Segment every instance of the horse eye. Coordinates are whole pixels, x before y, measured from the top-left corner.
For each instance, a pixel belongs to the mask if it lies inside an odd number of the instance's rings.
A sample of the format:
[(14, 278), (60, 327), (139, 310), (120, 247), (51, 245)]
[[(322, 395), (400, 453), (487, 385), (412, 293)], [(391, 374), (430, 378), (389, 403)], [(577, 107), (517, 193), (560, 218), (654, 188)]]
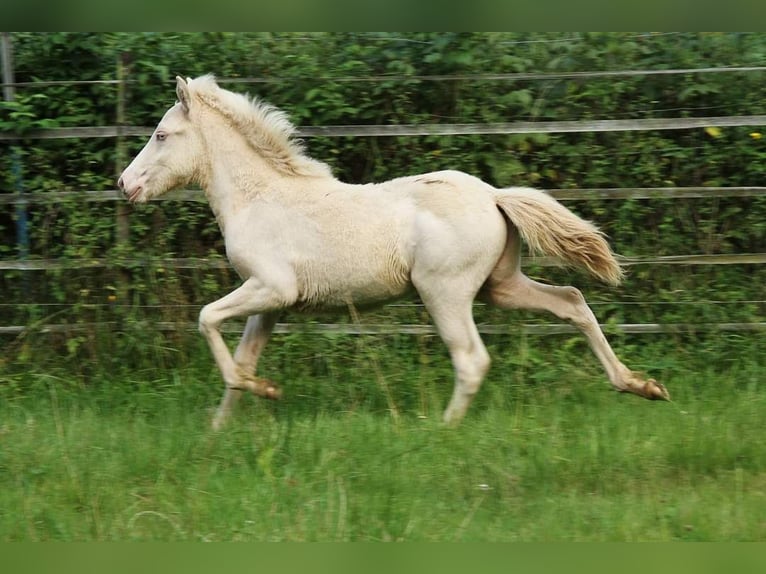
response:
[(167, 137), (167, 134), (164, 132), (158, 132), (156, 135), (157, 140), (160, 141), (165, 141)]

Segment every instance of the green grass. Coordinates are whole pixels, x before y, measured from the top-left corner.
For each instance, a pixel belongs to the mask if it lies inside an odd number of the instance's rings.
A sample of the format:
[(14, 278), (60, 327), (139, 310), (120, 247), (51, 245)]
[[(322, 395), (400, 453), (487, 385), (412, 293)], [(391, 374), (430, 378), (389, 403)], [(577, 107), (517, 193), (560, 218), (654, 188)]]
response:
[[(0, 416), (0, 540), (294, 540), (521, 541), (766, 540), (766, 449), (762, 448), (766, 418), (766, 370), (758, 358), (706, 365), (700, 373), (659, 365), (675, 403), (654, 403), (609, 391), (595, 364), (570, 351), (569, 364), (556, 355), (548, 369), (534, 368), (545, 361), (528, 357), (511, 372), (509, 365), (496, 366), (464, 423), (457, 429), (444, 428), (438, 420), (452, 383), (437, 380), (449, 373), (449, 364), (437, 357), (423, 369), (404, 360), (380, 365), (401, 414), (393, 420), (375, 372), (365, 364), (326, 368), (321, 376), (301, 371), (301, 357), (292, 353), (294, 381), (285, 381), (286, 399), (277, 404), (246, 398), (223, 433), (209, 431), (210, 410), (217, 402), (220, 383), (206, 356), (202, 367), (154, 372), (144, 369), (111, 381), (67, 377), (66, 370), (27, 373), (5, 381)], [(285, 368), (278, 358), (264, 366), (266, 371)]]

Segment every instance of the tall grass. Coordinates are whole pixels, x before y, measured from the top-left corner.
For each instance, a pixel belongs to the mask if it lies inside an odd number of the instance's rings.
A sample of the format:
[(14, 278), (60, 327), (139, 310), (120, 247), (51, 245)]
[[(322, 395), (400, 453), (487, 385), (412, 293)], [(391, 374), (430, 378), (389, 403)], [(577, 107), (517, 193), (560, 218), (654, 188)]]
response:
[[(326, 338), (314, 349), (287, 336), (275, 338), (264, 360), (264, 372), (284, 383), (287, 398), (279, 404), (245, 397), (228, 427), (218, 434), (208, 430), (209, 419), (222, 385), (207, 355), (159, 370), (135, 364), (109, 373), (91, 365), (81, 371), (56, 361), (24, 371), (5, 369), (0, 411), (0, 540), (763, 540), (766, 536), (766, 450), (761, 447), (766, 423), (766, 371), (758, 339), (699, 341), (695, 353), (669, 347), (669, 341), (640, 346), (640, 339), (623, 339), (620, 350), (661, 377), (674, 395), (674, 403), (653, 403), (611, 392), (595, 364), (569, 338), (526, 341), (490, 340), (496, 365), (464, 423), (458, 429), (444, 428), (438, 420), (451, 390), (450, 364), (429, 340)], [(381, 371), (367, 369), (369, 353), (374, 353)], [(378, 385), (378, 376), (385, 376), (390, 396)], [(397, 403), (398, 417), (390, 416), (391, 399)]]

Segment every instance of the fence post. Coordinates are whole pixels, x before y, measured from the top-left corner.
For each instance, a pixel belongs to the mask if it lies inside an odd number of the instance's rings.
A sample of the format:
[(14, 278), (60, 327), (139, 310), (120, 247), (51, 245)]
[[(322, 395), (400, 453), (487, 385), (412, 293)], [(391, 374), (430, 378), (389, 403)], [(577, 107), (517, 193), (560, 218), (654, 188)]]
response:
[[(116, 124), (118, 128), (118, 134), (116, 138), (115, 169), (115, 176), (119, 177), (120, 173), (126, 166), (126, 160), (127, 156), (125, 147), (124, 128), (126, 122), (125, 111), (126, 89), (128, 70), (128, 53), (123, 53), (118, 57), (117, 66), (117, 81)], [(116, 237), (118, 246), (126, 247), (129, 241), (129, 232), (128, 209), (126, 204), (118, 201), (117, 210)]]
[[(12, 180), (15, 193), (20, 196), (15, 208), (16, 220), (17, 244), (20, 259), (26, 259), (29, 253), (27, 201), (22, 196), (24, 190), (21, 157), (18, 145), (13, 145), (11, 149)], [(4, 100), (11, 103), (15, 98), (15, 78), (12, 54), (12, 41), (9, 32), (3, 32), (1, 45), (2, 59), (2, 71)]]
[[(115, 181), (120, 175), (122, 170), (126, 167), (127, 157), (125, 146), (124, 127), (126, 123), (125, 107), (126, 103), (126, 87), (129, 70), (129, 53), (123, 52), (118, 55), (116, 67), (117, 85), (116, 116), (116, 124), (118, 131), (115, 147)], [(125, 201), (118, 201), (116, 209), (115, 234), (117, 252), (121, 258), (125, 256), (129, 247), (129, 207)], [(119, 283), (116, 294), (121, 301), (125, 302), (128, 291), (129, 277), (125, 270), (118, 271)]]

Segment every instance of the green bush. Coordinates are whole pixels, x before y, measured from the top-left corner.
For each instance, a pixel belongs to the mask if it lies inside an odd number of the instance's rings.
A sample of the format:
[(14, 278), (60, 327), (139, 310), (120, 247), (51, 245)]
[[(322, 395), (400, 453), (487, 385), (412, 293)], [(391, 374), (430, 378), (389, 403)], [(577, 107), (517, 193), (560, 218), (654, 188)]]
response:
[[(760, 65), (766, 49), (766, 35), (757, 33), (589, 33), (585, 34), (459, 33), (12, 33), (17, 82), (49, 81), (48, 85), (18, 87), (16, 100), (0, 108), (0, 129), (24, 135), (35, 128), (112, 125), (117, 122), (117, 85), (68, 81), (115, 80), (119, 65), (127, 65), (126, 124), (153, 126), (174, 98), (172, 78), (213, 72), (222, 79), (246, 79), (226, 87), (255, 94), (286, 110), (297, 125), (357, 124), (464, 123), (746, 115), (766, 113), (764, 72), (645, 75), (535, 79), (486, 79), (491, 74), (674, 69)], [(231, 271), (164, 268), (159, 261), (168, 257), (223, 257), (223, 245), (214, 219), (205, 204), (169, 201), (133, 209), (120, 204), (59, 199), (28, 204), (30, 258), (72, 261), (72, 270), (4, 272), (0, 278), (5, 303), (0, 308), (1, 324), (43, 324), (54, 317), (74, 323), (102, 319), (151, 325), (160, 320), (194, 319), (199, 306), (231, 289), (238, 280)], [(462, 169), (498, 186), (529, 185), (544, 188), (759, 186), (766, 150), (761, 128), (736, 128), (600, 133), (354, 138), (311, 138), (307, 143), (311, 154), (331, 164), (338, 178), (353, 182), (366, 182), (444, 168)], [(619, 253), (636, 256), (765, 252), (766, 199), (759, 196), (705, 199), (598, 200), (568, 202), (576, 212), (600, 224)], [(624, 287), (610, 291), (580, 275), (532, 268), (532, 274), (583, 286), (602, 320), (617, 322), (706, 322), (763, 320), (763, 288), (766, 272), (761, 265), (722, 266), (641, 266), (632, 268)], [(15, 193), (21, 180), (27, 193), (115, 189), (115, 176), (123, 167), (114, 139), (28, 140), (0, 143), (0, 193)], [(3, 259), (17, 257), (13, 209), (0, 214)], [(124, 257), (147, 262), (127, 268), (82, 268), (82, 260)], [(117, 210), (129, 210), (129, 243), (120, 243), (116, 229)], [(124, 154), (130, 156), (143, 146), (143, 138), (126, 138)], [(84, 346), (68, 340), (67, 352), (75, 354)], [(707, 301), (753, 301), (712, 305)]]

